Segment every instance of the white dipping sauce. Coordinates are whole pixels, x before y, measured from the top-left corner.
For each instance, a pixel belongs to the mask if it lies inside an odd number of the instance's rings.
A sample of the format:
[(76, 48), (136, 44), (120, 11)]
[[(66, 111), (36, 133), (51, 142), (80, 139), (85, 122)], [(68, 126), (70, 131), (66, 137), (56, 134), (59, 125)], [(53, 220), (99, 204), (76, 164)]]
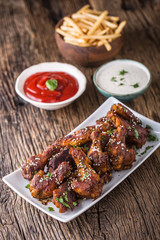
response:
[(123, 95), (135, 93), (140, 91), (145, 88), (148, 84), (150, 80), (150, 73), (148, 69), (142, 64), (138, 62), (130, 60), (116, 60), (109, 63), (108, 63), (103, 66), (97, 71), (96, 78), (97, 85), (104, 90), (110, 93), (116, 94), (119, 95)]

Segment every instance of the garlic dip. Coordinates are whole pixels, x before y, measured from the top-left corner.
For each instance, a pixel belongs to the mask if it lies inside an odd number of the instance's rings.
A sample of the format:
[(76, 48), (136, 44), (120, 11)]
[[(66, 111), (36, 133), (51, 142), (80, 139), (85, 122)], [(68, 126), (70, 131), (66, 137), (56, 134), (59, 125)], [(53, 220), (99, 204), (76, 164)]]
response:
[(138, 62), (131, 60), (116, 60), (108, 63), (99, 68), (96, 74), (96, 84), (103, 90), (109, 93), (117, 95), (124, 95), (139, 92), (142, 90), (149, 84), (150, 80), (150, 73), (148, 69), (142, 64)]

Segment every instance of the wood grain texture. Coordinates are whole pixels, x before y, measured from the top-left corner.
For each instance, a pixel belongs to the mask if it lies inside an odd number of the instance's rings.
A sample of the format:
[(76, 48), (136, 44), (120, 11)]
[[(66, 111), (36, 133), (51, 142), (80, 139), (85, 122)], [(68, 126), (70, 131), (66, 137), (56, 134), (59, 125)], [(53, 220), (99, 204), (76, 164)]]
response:
[[(57, 1), (49, 0), (19, 0), (15, 1), (11, 0), (6, 1), (0, 0), (0, 99), (0, 171), (1, 177), (19, 168), (26, 159), (31, 155), (38, 153), (57, 138), (68, 133), (84, 120), (104, 102), (105, 98), (93, 87), (92, 78), (94, 68), (79, 68), (87, 77), (88, 83), (86, 92), (77, 100), (66, 108), (55, 111), (46, 111), (32, 106), (23, 102), (14, 91), (15, 80), (22, 70), (33, 64), (46, 61), (65, 61), (59, 53), (55, 42), (54, 33), (55, 25), (60, 18), (75, 11), (88, 2), (87, 0), (61, 0)], [(32, 206), (15, 193), (0, 180), (1, 189), (0, 194), (0, 239), (14, 240), (31, 239), (86, 240), (103, 240), (108, 239), (123, 240), (134, 239), (138, 240), (149, 239), (160, 239), (159, 224), (159, 170), (160, 150), (157, 150), (151, 157), (130, 176), (107, 196), (97, 204), (76, 219), (66, 224), (58, 222)], [(126, 58), (138, 60), (143, 63), (150, 69), (152, 76), (152, 84), (144, 95), (127, 104), (130, 107), (142, 114), (156, 121), (160, 121), (160, 70), (159, 66), (160, 60), (160, 6), (159, 1), (130, 1), (135, 4), (132, 11), (118, 0), (112, 0), (107, 6), (110, 12), (127, 20), (127, 26), (125, 32), (125, 42), (122, 50), (116, 58)]]

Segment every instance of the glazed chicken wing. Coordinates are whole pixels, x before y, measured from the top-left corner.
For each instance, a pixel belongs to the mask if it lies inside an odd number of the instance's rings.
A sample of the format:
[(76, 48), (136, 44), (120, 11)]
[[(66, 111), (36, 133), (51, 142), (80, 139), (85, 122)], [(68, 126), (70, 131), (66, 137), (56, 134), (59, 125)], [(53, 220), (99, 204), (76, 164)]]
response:
[(112, 111), (115, 113), (116, 113), (122, 117), (123, 117), (123, 119), (127, 120), (132, 123), (137, 124), (141, 124), (140, 118), (139, 120), (128, 108), (127, 108), (122, 105), (122, 104), (119, 103), (117, 104), (112, 105), (111, 110)]
[(34, 155), (36, 156), (31, 156), (28, 160), (22, 167), (22, 174), (25, 179), (31, 180), (35, 174), (35, 172), (40, 171), (38, 170), (43, 170), (49, 158), (54, 154), (58, 153), (60, 150), (60, 146), (57, 146), (53, 144), (46, 148), (42, 154)]
[(132, 167), (132, 164), (135, 159), (136, 153), (135, 155), (135, 150), (127, 148), (125, 142), (125, 138), (127, 130), (122, 126), (120, 126), (112, 133), (111, 138), (106, 148), (109, 153), (110, 157), (110, 159), (113, 169), (118, 171), (130, 168)]
[(71, 184), (73, 191), (74, 191), (79, 195), (82, 197), (89, 198), (98, 198), (100, 195), (102, 190), (102, 186), (103, 184), (99, 176), (91, 166), (91, 162), (90, 160), (81, 149), (77, 148), (71, 148), (70, 150), (70, 154), (71, 154), (77, 166), (78, 174), (78, 175), (77, 179), (73, 180)]
[(97, 120), (96, 122), (95, 129), (101, 131), (101, 132), (105, 132), (111, 128), (112, 126), (112, 125), (108, 118), (107, 117), (106, 115), (105, 117), (103, 117)]
[(76, 167), (76, 166), (74, 162), (74, 161), (69, 153), (69, 148), (65, 147), (63, 148), (56, 154), (52, 156), (48, 159), (49, 163), (48, 165), (49, 171), (49, 172), (53, 172), (59, 165), (60, 164), (63, 162), (69, 162), (70, 164), (73, 168), (74, 170)]
[(68, 162), (62, 162), (55, 171), (51, 172), (53, 173), (44, 174), (44, 171), (40, 170), (37, 174), (36, 173), (30, 183), (30, 191), (32, 196), (36, 198), (42, 199), (47, 198), (52, 196), (53, 192), (53, 190), (61, 184), (64, 180), (66, 178), (70, 175), (72, 169)]
[(69, 209), (73, 209), (75, 205), (76, 206), (79, 204), (76, 201), (76, 196), (75, 192), (71, 189), (71, 185), (69, 181), (62, 183), (58, 188), (53, 191), (53, 202), (58, 209), (59, 207), (59, 212), (62, 213), (66, 212)]
[(127, 130), (126, 135), (127, 136), (126, 141), (134, 145), (138, 148), (140, 148), (146, 143), (148, 134), (148, 130), (145, 128), (144, 128), (139, 124), (129, 122), (121, 117), (117, 114), (112, 111), (109, 111), (107, 115), (110, 120), (116, 128), (120, 126), (122, 126)]
[[(91, 136), (92, 142), (92, 144), (88, 153), (88, 156), (91, 160), (93, 168), (95, 169), (98, 174), (101, 174), (106, 172), (107, 171), (111, 171), (111, 169), (108, 154), (107, 152), (102, 152), (102, 150), (101, 143), (104, 137), (100, 131), (98, 130), (96, 130), (92, 132)], [(109, 135), (107, 135), (108, 137), (108, 141), (109, 139)]]
[(55, 143), (57, 145), (64, 146), (62, 147), (66, 146), (70, 146), (68, 145), (75, 146), (80, 146), (84, 144), (90, 140), (90, 136), (92, 131), (94, 128), (94, 126), (90, 126), (85, 128), (84, 128), (75, 132), (74, 133), (58, 139), (57, 140)]

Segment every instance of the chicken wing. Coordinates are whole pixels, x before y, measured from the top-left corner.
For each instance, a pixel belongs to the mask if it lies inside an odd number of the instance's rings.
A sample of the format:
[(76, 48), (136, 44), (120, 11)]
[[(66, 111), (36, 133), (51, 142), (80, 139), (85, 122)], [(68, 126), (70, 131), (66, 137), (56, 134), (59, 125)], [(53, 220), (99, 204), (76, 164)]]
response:
[(127, 130), (126, 135), (127, 136), (126, 141), (134, 145), (138, 148), (140, 148), (146, 143), (148, 134), (148, 130), (145, 128), (144, 128), (139, 124), (134, 123), (130, 122), (129, 122), (121, 117), (116, 113), (112, 112), (114, 111), (109, 111), (107, 115), (111, 122), (113, 123), (114, 127), (117, 127), (122, 126)]
[(48, 166), (49, 170), (49, 172), (53, 172), (59, 165), (60, 164), (63, 162), (69, 162), (73, 169), (77, 168), (76, 167), (75, 163), (74, 162), (74, 161), (69, 153), (69, 148), (65, 147), (63, 148), (56, 154), (52, 156), (48, 159), (49, 162)]
[(111, 110), (112, 111), (115, 113), (116, 113), (122, 117), (126, 120), (127, 120), (132, 123), (137, 124), (141, 124), (141, 120), (136, 117), (130, 110), (122, 105), (122, 104), (119, 103), (117, 104), (112, 105)]
[(67, 178), (70, 174), (72, 169), (68, 162), (62, 162), (58, 167), (56, 170), (51, 173), (44, 174), (44, 171), (40, 170), (37, 174), (36, 173), (30, 183), (30, 191), (32, 196), (36, 198), (42, 199), (47, 198), (52, 196), (53, 192), (53, 190), (63, 182), (65, 178)]
[(66, 146), (70, 146), (68, 145), (75, 146), (80, 146), (84, 144), (90, 140), (90, 136), (92, 131), (95, 127), (96, 126), (90, 126), (85, 128), (84, 128), (75, 132), (74, 133), (58, 139), (57, 140), (55, 143), (57, 145), (64, 146), (62, 147)]
[(69, 181), (62, 183), (59, 187), (53, 191), (53, 202), (58, 209), (59, 207), (59, 212), (62, 213), (66, 212), (69, 208), (70, 209), (72, 210), (75, 206), (79, 205), (78, 204), (76, 200), (76, 196), (75, 192), (71, 189), (71, 185)]
[(101, 132), (105, 132), (111, 128), (112, 128), (112, 124), (108, 118), (107, 117), (106, 115), (105, 117), (103, 117), (97, 120), (96, 123), (95, 128), (96, 130), (100, 130)]
[(113, 169), (119, 171), (125, 169), (131, 168), (136, 155), (135, 150), (127, 148), (125, 142), (125, 138), (127, 130), (122, 126), (119, 126), (112, 134), (111, 138), (106, 148), (110, 156), (111, 166), (112, 164)]
[(36, 156), (31, 156), (26, 163), (24, 163), (21, 169), (22, 170), (22, 174), (25, 179), (31, 180), (35, 174), (35, 172), (40, 171), (38, 170), (43, 170), (45, 165), (47, 164), (48, 160), (52, 155), (57, 153), (59, 152), (61, 147), (54, 144), (52, 144), (46, 148), (42, 154), (34, 155)]
[(71, 184), (72, 189), (76, 192), (79, 196), (87, 198), (97, 198), (100, 196), (102, 189), (103, 184), (99, 176), (91, 166), (91, 162), (90, 160), (81, 149), (77, 148), (71, 148), (70, 151), (70, 153), (76, 164), (77, 165), (78, 175), (77, 179), (73, 180)]
[[(98, 130), (96, 130), (91, 133), (92, 144), (88, 153), (88, 156), (91, 160), (93, 168), (95, 169), (98, 174), (101, 174), (106, 172), (107, 171), (111, 171), (111, 168), (109, 160), (108, 153), (106, 152), (102, 152), (102, 150), (101, 143), (103, 139), (102, 137), (102, 133)], [(109, 138), (108, 139), (109, 141)]]

